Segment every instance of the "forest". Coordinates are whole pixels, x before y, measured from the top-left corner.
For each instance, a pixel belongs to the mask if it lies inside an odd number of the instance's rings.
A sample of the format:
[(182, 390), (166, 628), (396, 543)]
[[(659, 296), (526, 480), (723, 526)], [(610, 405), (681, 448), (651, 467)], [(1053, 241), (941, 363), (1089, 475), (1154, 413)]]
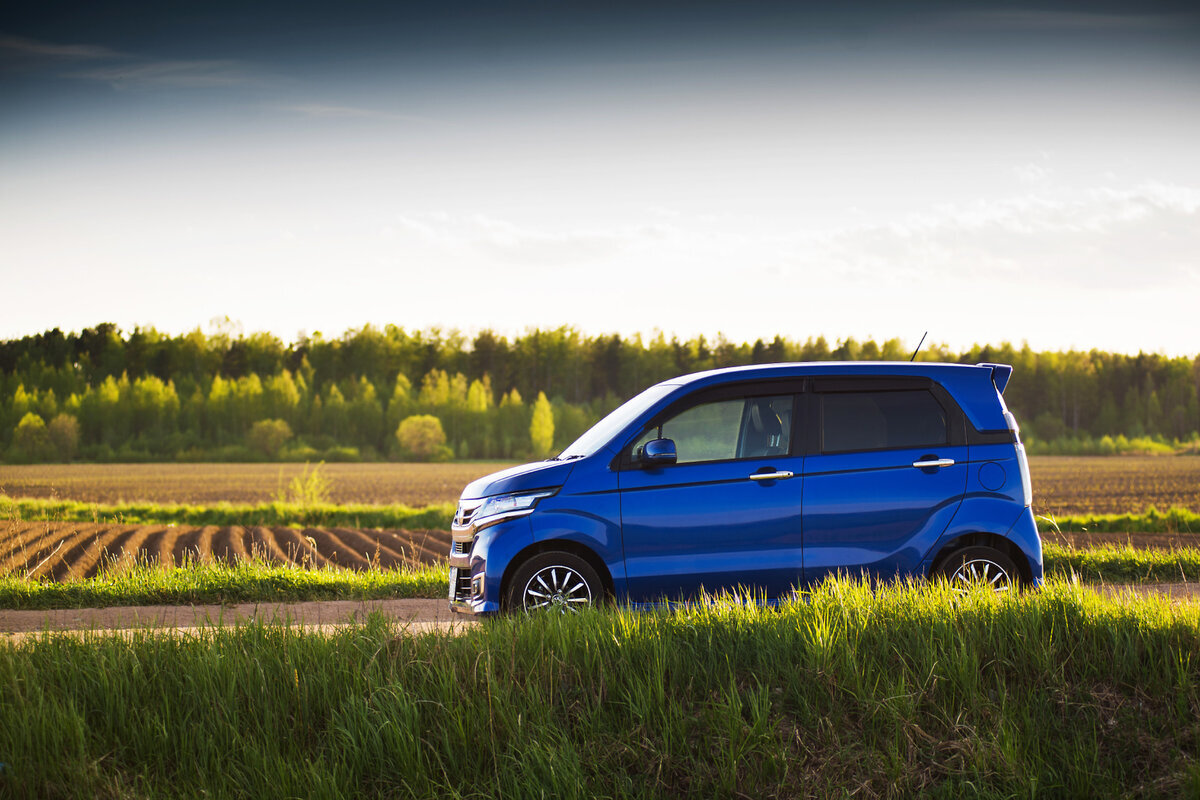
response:
[[(76, 332), (50, 331), (0, 343), (0, 456), (6, 462), (63, 461), (435, 460), (545, 457), (566, 445), (611, 409), (649, 385), (679, 374), (733, 365), (812, 360), (908, 360), (912, 351), (898, 339), (830, 342), (823, 336), (735, 342), (724, 337), (586, 335), (571, 327), (531, 331), (511, 338), (486, 330), (469, 337), (455, 330), (361, 327), (330, 339), (317, 332), (288, 343), (270, 333), (245, 334), (229, 323), (176, 336), (141, 327), (126, 333), (110, 322)], [(916, 359), (965, 363), (1000, 362), (1015, 366), (1005, 397), (1033, 453), (1197, 452), (1200, 435), (1200, 358), (1090, 351), (1042, 352), (1005, 343), (956, 352), (943, 345), (925, 345)]]

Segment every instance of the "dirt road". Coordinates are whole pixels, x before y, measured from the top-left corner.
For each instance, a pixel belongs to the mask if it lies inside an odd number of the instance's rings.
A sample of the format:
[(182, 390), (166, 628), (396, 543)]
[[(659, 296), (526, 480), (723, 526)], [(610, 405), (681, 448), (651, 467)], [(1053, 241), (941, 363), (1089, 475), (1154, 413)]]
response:
[(327, 601), (292, 603), (248, 603), (232, 605), (166, 606), (141, 606), (48, 610), (0, 610), (0, 640), (12, 640), (43, 631), (110, 631), (144, 629), (166, 629), (185, 631), (214, 626), (233, 626), (257, 621), (267, 623), (281, 622), (302, 627), (328, 630), (340, 625), (364, 622), (372, 612), (380, 612), (393, 618), (412, 632), (452, 629), (478, 623), (451, 613), (445, 599), (395, 599), (368, 601)]
[[(123, 631), (153, 629), (167, 629), (186, 632), (212, 626), (232, 626), (253, 622), (280, 622), (312, 629), (329, 630), (341, 625), (364, 622), (372, 612), (380, 612), (393, 618), (413, 633), (434, 630), (451, 630), (478, 624), (475, 620), (452, 613), (444, 599), (396, 599), (368, 601), (319, 601), (296, 603), (248, 603), (232, 605), (168, 606), (142, 606), (47, 610), (0, 610), (0, 640), (12, 641), (43, 631)], [(1200, 601), (1200, 583), (1156, 583), (1152, 584), (1098, 584), (1091, 587), (1104, 594), (1115, 597), (1129, 591), (1141, 596), (1160, 595), (1177, 602)]]

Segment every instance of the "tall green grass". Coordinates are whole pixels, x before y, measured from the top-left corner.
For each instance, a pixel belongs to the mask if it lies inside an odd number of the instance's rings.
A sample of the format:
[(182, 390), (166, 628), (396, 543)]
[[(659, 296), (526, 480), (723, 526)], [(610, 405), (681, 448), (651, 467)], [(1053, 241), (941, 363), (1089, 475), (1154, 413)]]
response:
[[(415, 565), (397, 569), (352, 570), (330, 565), (318, 568), (283, 565), (260, 558), (250, 558), (229, 565), (218, 561), (187, 561), (183, 566), (165, 568), (156, 563), (114, 563), (93, 578), (59, 581), (31, 578), (19, 573), (0, 576), (0, 609), (40, 609), (160, 604), (218, 604), (242, 602), (294, 602), (310, 600), (408, 598), (443, 598), (448, 594), (447, 574), (445, 565)], [(1044, 549), (1045, 576), (1107, 583), (1200, 582), (1200, 549), (1142, 550), (1129, 545), (1079, 549), (1047, 544)]]
[(575, 617), (507, 618), (459, 634), (408, 635), (381, 616), (331, 635), (261, 624), (181, 636), (147, 632), (124, 636), (44, 634), (0, 648), (0, 794), (13, 797), (647, 797), (834, 797), (1197, 796), (1200, 786), (1200, 606), (1128, 597), (1112, 601), (1063, 581), (1019, 596), (954, 596), (943, 586), (870, 587), (844, 580), (825, 584), (807, 599), (774, 611), (732, 602), (660, 612), (598, 611)]
[(371, 568), (359, 571), (333, 566), (311, 568), (247, 558), (231, 565), (213, 561), (186, 561), (183, 566), (165, 568), (155, 563), (115, 566), (91, 578), (62, 581), (32, 579), (18, 574), (0, 576), (0, 609), (42, 609), (166, 604), (170, 605), (221, 604), (244, 602), (293, 602), (317, 600), (408, 598), (445, 598), (449, 590), (446, 566), (417, 565), (394, 569)]
[(60, 521), (135, 524), (169, 524), (233, 526), (335, 526), (361, 528), (414, 528), (449, 529), (456, 507), (451, 503), (412, 508), (403, 504), (386, 505), (276, 502), (256, 504), (231, 504), (195, 505), (140, 503), (104, 504), (30, 498), (11, 498), (0, 494), (0, 517), (16, 518), (33, 521)]
[(1078, 548), (1046, 544), (1043, 549), (1043, 563), (1046, 576), (1075, 577), (1088, 582), (1123, 583), (1164, 582), (1200, 582), (1200, 548), (1152, 549), (1139, 548), (1131, 544)]

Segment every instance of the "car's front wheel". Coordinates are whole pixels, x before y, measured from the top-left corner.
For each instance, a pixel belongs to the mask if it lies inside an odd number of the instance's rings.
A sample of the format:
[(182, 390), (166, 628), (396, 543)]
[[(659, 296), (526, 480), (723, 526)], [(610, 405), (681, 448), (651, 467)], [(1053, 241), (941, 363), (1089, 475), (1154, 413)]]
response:
[(935, 572), (935, 576), (944, 577), (955, 591), (965, 592), (976, 586), (990, 589), (999, 593), (1013, 591), (1019, 589), (1019, 580), (1016, 565), (1010, 557), (1001, 551), (985, 546), (969, 546), (953, 553), (942, 562)]
[(603, 597), (603, 585), (595, 569), (582, 558), (566, 552), (550, 552), (535, 556), (520, 566), (510, 583), (506, 605), (508, 610), (530, 613), (544, 611), (559, 613), (575, 613), (584, 608), (598, 604)]

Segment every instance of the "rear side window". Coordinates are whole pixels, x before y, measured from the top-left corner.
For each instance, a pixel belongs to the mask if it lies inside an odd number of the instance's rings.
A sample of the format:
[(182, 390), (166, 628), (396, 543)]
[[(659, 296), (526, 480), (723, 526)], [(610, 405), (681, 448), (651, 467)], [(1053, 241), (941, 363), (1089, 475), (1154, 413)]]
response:
[(913, 448), (948, 444), (948, 414), (928, 389), (895, 391), (818, 393), (821, 427), (821, 451), (827, 453), (872, 450)]

